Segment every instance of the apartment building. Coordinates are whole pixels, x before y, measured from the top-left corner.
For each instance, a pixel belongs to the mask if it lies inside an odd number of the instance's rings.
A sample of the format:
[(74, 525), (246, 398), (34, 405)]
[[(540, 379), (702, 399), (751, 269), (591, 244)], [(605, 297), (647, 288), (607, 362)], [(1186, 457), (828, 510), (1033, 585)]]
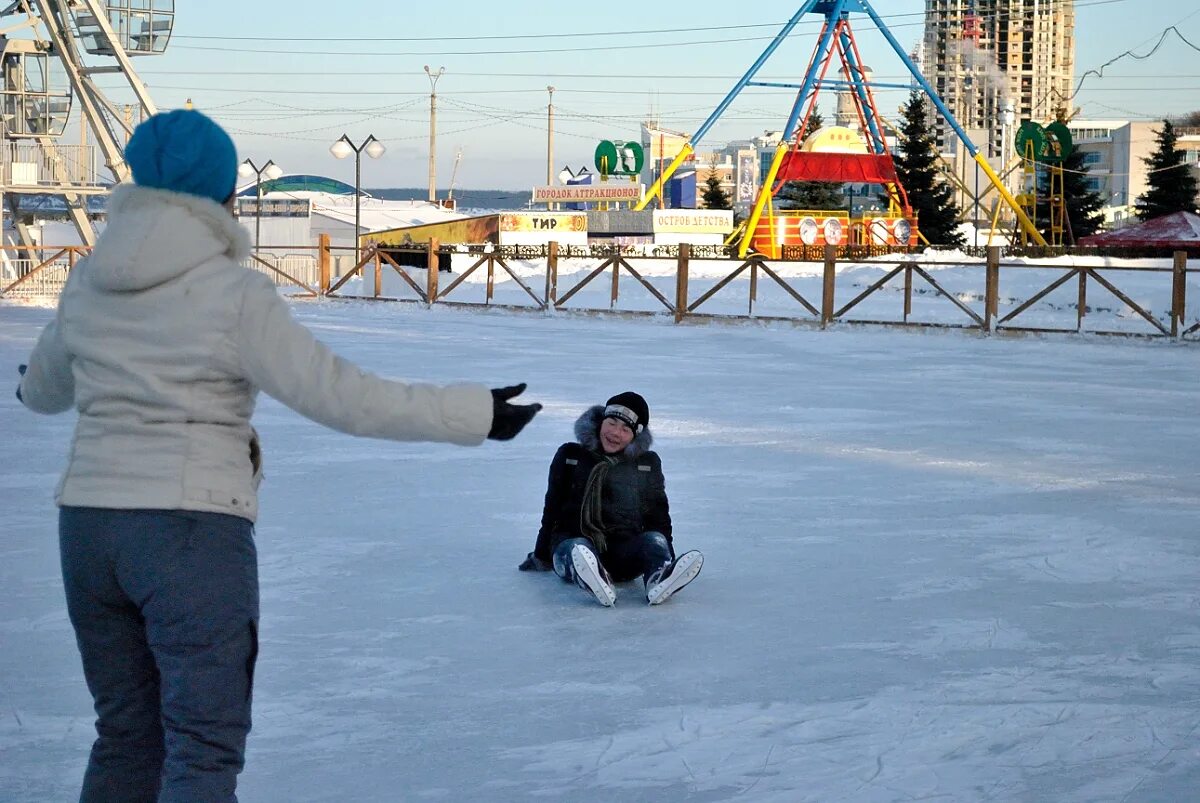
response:
[[(1070, 105), (1074, 72), (1074, 0), (926, 0), (924, 34), (920, 49), (922, 72), (965, 130), (984, 130), (986, 141), (974, 143), (988, 154), (1001, 155), (1011, 150), (1012, 126), (1026, 120), (1045, 122), (1054, 119), (1057, 111)], [(938, 144), (943, 153), (953, 151), (954, 132), (939, 118), (934, 122)]]
[[(1138, 198), (1148, 190), (1149, 173), (1145, 162), (1157, 148), (1157, 134), (1162, 125), (1161, 121), (1092, 120), (1080, 119), (1069, 122), (1075, 148), (1082, 152), (1088, 172), (1089, 189), (1100, 194), (1104, 204), (1102, 210), (1107, 228), (1119, 228), (1137, 222), (1134, 207)], [(1177, 148), (1183, 152), (1184, 161), (1200, 178), (1200, 128), (1177, 128)]]

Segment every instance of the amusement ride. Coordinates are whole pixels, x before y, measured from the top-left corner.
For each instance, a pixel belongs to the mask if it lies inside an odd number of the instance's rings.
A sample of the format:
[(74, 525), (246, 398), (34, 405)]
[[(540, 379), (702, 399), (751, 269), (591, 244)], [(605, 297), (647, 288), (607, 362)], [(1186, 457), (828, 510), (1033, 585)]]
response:
[[(900, 185), (871, 87), (915, 88), (924, 93), (961, 142), (1006, 205), (1011, 208), (1024, 235), (1039, 246), (1047, 244), (1018, 199), (1013, 196), (867, 0), (806, 0), (698, 129), (690, 137), (634, 209), (644, 209), (661, 191), (674, 172), (694, 155), (696, 147), (746, 87), (798, 89), (780, 141), (738, 240), (738, 255), (743, 258), (752, 250), (770, 257), (782, 257), (789, 246), (855, 243), (914, 245), (919, 232), (904, 190)], [(847, 212), (820, 210), (775, 210), (772, 201), (783, 185), (791, 180), (882, 184), (887, 194), (889, 207), (886, 213), (867, 213), (852, 222)], [(863, 153), (806, 151), (802, 138), (823, 88), (850, 92), (866, 143)], [(762, 81), (754, 78), (798, 24), (810, 14), (824, 18), (818, 39), (801, 83)], [(851, 14), (866, 15), (906, 67), (914, 84), (885, 84), (871, 81), (862, 61), (851, 22)], [(839, 65), (831, 78), (830, 69), (836, 56)]]
[[(88, 214), (87, 197), (108, 193), (112, 183), (127, 180), (130, 172), (123, 159), (123, 146), (137, 119), (153, 115), (158, 110), (133, 65), (133, 57), (161, 55), (167, 47), (175, 21), (174, 0), (16, 0), (0, 10), (0, 63), (3, 72), (0, 88), (0, 122), (5, 148), (1, 185), (22, 244), (32, 246), (32, 237), (23, 222), (22, 201), (32, 196), (47, 195), (61, 197), (83, 243), (94, 244), (95, 232)], [(137, 106), (117, 104), (96, 82), (98, 76), (118, 75), (133, 93)], [(62, 143), (74, 104), (78, 103), (82, 131), (80, 145)], [(112, 178), (101, 181), (96, 166), (97, 147)], [(85, 144), (90, 134), (96, 146)]]

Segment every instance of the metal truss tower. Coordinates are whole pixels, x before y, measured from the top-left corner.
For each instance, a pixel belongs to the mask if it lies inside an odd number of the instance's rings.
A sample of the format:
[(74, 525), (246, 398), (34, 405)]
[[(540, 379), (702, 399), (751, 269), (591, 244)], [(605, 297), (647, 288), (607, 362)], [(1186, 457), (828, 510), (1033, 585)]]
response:
[[(174, 25), (174, 0), (16, 0), (0, 12), (0, 132), (3, 136), (0, 186), (24, 244), (32, 242), (19, 213), (21, 196), (44, 194), (61, 197), (83, 243), (94, 244), (95, 231), (87, 212), (87, 197), (107, 193), (112, 185), (129, 179), (129, 170), (123, 159), (123, 146), (133, 128), (131, 109), (115, 102), (95, 83), (98, 75), (119, 75), (135, 96), (140, 119), (158, 111), (146, 87), (134, 69), (132, 57), (163, 53)], [(60, 142), (77, 101), (83, 141), (78, 146)], [(112, 179), (101, 180), (96, 165), (97, 151)], [(85, 144), (89, 132), (95, 145)]]

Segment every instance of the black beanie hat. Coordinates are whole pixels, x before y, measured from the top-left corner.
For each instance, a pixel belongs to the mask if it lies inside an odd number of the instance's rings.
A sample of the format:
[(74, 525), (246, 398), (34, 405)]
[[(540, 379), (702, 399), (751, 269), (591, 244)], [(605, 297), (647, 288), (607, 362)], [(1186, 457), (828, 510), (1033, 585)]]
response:
[(637, 435), (649, 424), (649, 411), (648, 406), (644, 398), (635, 392), (627, 391), (612, 397), (605, 403), (604, 416), (614, 418), (627, 424)]

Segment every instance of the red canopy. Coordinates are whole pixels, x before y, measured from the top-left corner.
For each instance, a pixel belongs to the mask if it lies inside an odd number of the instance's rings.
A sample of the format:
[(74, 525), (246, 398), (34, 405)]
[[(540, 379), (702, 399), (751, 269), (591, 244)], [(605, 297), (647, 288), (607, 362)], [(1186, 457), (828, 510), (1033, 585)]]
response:
[(819, 181), (845, 183), (871, 183), (878, 184), (899, 183), (891, 154), (863, 154), (795, 151), (786, 153), (777, 177), (777, 181)]
[(1200, 248), (1200, 215), (1182, 211), (1160, 217), (1121, 229), (1081, 238), (1080, 244), (1087, 246), (1182, 248), (1193, 250)]

